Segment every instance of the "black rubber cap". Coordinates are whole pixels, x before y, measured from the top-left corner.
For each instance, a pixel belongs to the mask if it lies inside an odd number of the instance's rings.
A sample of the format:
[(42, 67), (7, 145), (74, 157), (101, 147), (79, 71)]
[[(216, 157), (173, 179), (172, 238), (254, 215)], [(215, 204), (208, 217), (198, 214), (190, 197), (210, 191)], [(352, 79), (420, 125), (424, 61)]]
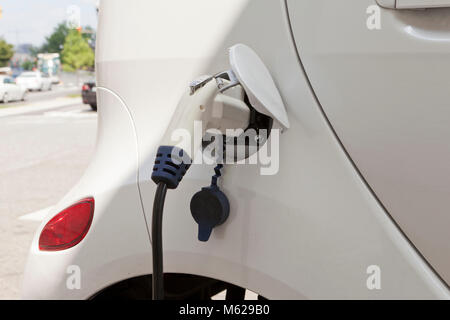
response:
[(212, 186), (208, 187), (204, 187), (192, 197), (190, 205), (191, 214), (199, 226), (198, 235), (198, 240), (204, 242), (208, 241), (213, 228), (225, 222), (229, 215), (229, 202), (225, 194), (216, 186)]

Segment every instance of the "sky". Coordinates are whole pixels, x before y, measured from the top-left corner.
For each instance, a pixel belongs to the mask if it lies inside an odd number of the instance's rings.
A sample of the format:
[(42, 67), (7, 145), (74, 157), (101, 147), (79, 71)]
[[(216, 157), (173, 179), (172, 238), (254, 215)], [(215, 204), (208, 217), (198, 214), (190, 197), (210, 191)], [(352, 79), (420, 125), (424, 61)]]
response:
[(81, 26), (89, 25), (96, 29), (97, 20), (96, 5), (99, 0), (0, 0), (0, 6), (3, 12), (0, 22), (0, 37), (5, 38), (7, 42), (15, 45), (19, 44), (30, 43), (34, 45), (41, 45), (44, 41), (46, 36), (50, 35), (54, 27), (60, 22), (67, 19), (68, 15), (68, 8), (73, 5), (78, 6), (80, 10)]

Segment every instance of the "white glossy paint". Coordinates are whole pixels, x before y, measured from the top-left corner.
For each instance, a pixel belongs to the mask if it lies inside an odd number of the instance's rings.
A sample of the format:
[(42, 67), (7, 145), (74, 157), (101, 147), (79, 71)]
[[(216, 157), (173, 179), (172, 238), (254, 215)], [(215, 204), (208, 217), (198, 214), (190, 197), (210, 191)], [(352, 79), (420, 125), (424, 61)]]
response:
[[(299, 62), (291, 36), (283, 1), (263, 0), (229, 1), (193, 0), (126, 1), (108, 0), (101, 4), (97, 49), (97, 79), (99, 88), (99, 141), (93, 162), (78, 185), (56, 207), (53, 214), (82, 197), (93, 195), (96, 200), (94, 222), (86, 238), (78, 245), (66, 251), (47, 253), (37, 251), (37, 237), (33, 242), (24, 282), (24, 298), (87, 298), (113, 282), (151, 272), (151, 255), (145, 218), (150, 222), (155, 186), (150, 180), (155, 154), (180, 98), (190, 81), (202, 74), (212, 74), (230, 68), (226, 49), (237, 43), (244, 43), (255, 50), (269, 70), (289, 115), (290, 127), (281, 137), (279, 173), (271, 176), (261, 176), (258, 165), (226, 165), (220, 185), (230, 200), (231, 212), (227, 222), (215, 230), (207, 244), (196, 240), (197, 227), (190, 214), (189, 203), (193, 194), (211, 182), (212, 166), (193, 165), (177, 190), (170, 190), (167, 195), (163, 230), (165, 271), (203, 275), (234, 283), (270, 298), (449, 298), (447, 289), (402, 235), (364, 183), (334, 136), (315, 99)], [(84, 272), (82, 290), (68, 290), (64, 287), (67, 264), (79, 264)], [(382, 269), (382, 290), (367, 290), (367, 266), (377, 264)]]
[[(99, 118), (96, 152), (84, 175), (75, 187), (55, 206), (51, 209), (38, 230), (31, 245), (23, 282), (22, 297), (26, 299), (86, 299), (105, 287), (134, 275), (146, 274), (151, 266), (149, 238), (143, 213), (137, 183), (138, 162), (136, 138), (133, 122), (126, 107), (118, 96), (106, 89), (98, 87)], [(78, 245), (67, 250), (51, 252), (39, 251), (38, 240), (40, 231), (53, 215), (77, 201), (88, 196), (95, 197), (95, 209), (93, 222), (87, 235)], [(71, 274), (66, 272), (71, 265), (79, 266), (81, 271), (81, 290), (71, 290), (67, 288), (66, 281)]]
[(243, 44), (236, 44), (229, 49), (229, 53), (230, 65), (235, 74), (245, 91), (252, 106), (258, 111), (271, 117), (274, 121), (274, 128), (281, 129), (285, 129), (289, 128), (289, 122), (283, 102), (270, 74), (265, 65), (254, 51), (249, 47)]
[(386, 8), (390, 8), (392, 9), (396, 8), (396, 0), (376, 0), (379, 5)]
[(396, 8), (399, 9), (412, 9), (417, 8), (421, 9), (426, 8), (435, 8), (450, 7), (450, 0), (396, 0)]
[(416, 10), (381, 10), (381, 29), (372, 31), (362, 26), (367, 18), (366, 9), (374, 1), (368, 0), (354, 1), (353, 5), (343, 5), (337, 2), (322, 0), (312, 2), (289, 0), (289, 10), (298, 50), (308, 76), (322, 106), (342, 142), (364, 177), (392, 216), (413, 243), (443, 278), (450, 284), (450, 214), (450, 165), (450, 98), (449, 81), (450, 59), (449, 30), (450, 9)]
[(3, 103), (7, 103), (7, 102), (20, 100), (24, 98), (26, 93), (26, 91), (25, 87), (17, 85), (11, 77), (3, 75), (0, 75), (0, 99)]
[(381, 6), (392, 9), (420, 9), (435, 8), (439, 8), (450, 7), (450, 0), (377, 0), (377, 3)]

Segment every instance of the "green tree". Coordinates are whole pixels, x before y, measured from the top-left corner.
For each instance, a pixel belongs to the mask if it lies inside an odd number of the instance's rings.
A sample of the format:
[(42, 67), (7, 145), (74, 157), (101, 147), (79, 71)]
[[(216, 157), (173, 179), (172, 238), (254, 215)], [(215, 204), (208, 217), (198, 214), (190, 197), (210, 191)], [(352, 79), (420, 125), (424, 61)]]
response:
[(61, 57), (62, 57), (63, 69), (66, 71), (76, 71), (80, 69), (85, 68), (92, 67), (94, 64), (94, 52), (90, 47), (87, 42), (77, 30), (70, 30), (69, 34), (68, 34), (64, 43), (64, 48)]
[(22, 65), (21, 65), (24, 70), (31, 70), (35, 67), (35, 63), (33, 61), (27, 60), (23, 62)]
[(88, 42), (94, 40), (95, 40), (95, 31), (92, 27), (87, 25), (82, 28), (82, 34), (83, 38), (87, 40)]
[(7, 66), (10, 60), (14, 54), (13, 45), (7, 43), (4, 39), (0, 38), (0, 67), (3, 67)]
[(54, 29), (52, 34), (46, 38), (45, 42), (40, 49), (40, 52), (55, 53), (61, 53), (66, 38), (69, 33), (70, 29), (67, 26), (66, 21), (59, 23)]
[(32, 46), (29, 48), (29, 52), (32, 57), (37, 57), (37, 54), (41, 52), (41, 48), (37, 46)]

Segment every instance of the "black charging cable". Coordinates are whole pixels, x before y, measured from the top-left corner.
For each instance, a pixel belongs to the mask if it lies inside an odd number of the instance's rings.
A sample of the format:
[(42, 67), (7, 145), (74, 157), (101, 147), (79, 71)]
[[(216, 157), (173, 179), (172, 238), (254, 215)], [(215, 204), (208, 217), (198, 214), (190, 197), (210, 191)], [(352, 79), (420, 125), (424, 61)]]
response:
[[(153, 300), (164, 300), (164, 294), (163, 249), (162, 230), (163, 212), (167, 189), (176, 189), (190, 166), (191, 160), (182, 149), (171, 146), (160, 146), (158, 149), (152, 175), (152, 179), (157, 185), (153, 207), (152, 226), (151, 230), (152, 236), (152, 256), (153, 264), (152, 287), (152, 296)], [(209, 240), (212, 230), (216, 227), (222, 224), (227, 220), (230, 209), (228, 198), (219, 188), (217, 181), (221, 174), (223, 164), (219, 164), (214, 168), (215, 174), (212, 178), (210, 186), (203, 188), (192, 197), (190, 205), (191, 213), (194, 219), (199, 224), (198, 239), (204, 242)]]
[(152, 294), (153, 300), (160, 300), (164, 299), (163, 263), (162, 236), (162, 227), (163, 211), (167, 187), (166, 183), (160, 182), (157, 187), (157, 190), (155, 195), (153, 207), (152, 226), (152, 245), (153, 265), (152, 288)]
[(153, 264), (152, 287), (152, 300), (164, 300), (164, 286), (162, 228), (163, 214), (164, 205), (167, 189), (175, 189), (189, 168), (191, 161), (190, 157), (181, 149), (173, 146), (160, 146), (158, 149), (152, 175), (152, 180), (157, 184), (157, 188), (154, 200), (152, 222), (152, 256)]

